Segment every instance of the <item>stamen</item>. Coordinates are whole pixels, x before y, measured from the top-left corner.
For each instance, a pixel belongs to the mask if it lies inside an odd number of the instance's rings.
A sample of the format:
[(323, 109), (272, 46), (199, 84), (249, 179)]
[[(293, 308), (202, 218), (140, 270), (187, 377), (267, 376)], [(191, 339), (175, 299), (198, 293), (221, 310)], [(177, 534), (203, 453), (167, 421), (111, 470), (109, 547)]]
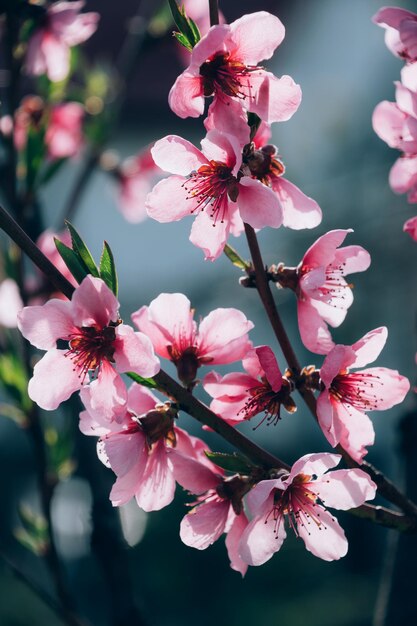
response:
[(97, 374), (103, 360), (113, 362), (114, 351), (115, 351), (114, 343), (116, 336), (114, 326), (109, 326), (102, 328), (97, 327), (80, 327), (78, 331), (73, 332), (69, 338), (69, 348), (65, 355), (71, 359), (74, 365), (74, 371), (78, 370), (79, 377), (83, 383), (87, 375), (90, 370)]

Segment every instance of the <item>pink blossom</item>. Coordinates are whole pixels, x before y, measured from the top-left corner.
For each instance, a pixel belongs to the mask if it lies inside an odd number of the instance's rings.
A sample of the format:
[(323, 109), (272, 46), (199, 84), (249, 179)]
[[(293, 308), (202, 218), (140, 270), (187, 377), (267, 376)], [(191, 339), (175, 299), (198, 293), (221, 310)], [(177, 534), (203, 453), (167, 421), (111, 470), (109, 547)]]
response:
[(101, 411), (96, 408), (91, 387), (84, 387), (81, 391), (81, 397), (86, 408), (80, 415), (80, 429), (84, 434), (99, 436), (98, 451), (100, 459), (116, 473), (117, 479), (110, 494), (110, 498), (114, 506), (120, 506), (134, 497), (139, 507), (146, 511), (159, 510), (171, 503), (174, 497), (176, 482), (193, 493), (206, 490), (207, 481), (212, 485), (218, 482), (213, 476), (213, 465), (202, 452), (207, 447), (202, 440), (191, 436), (174, 424), (175, 411), (171, 408), (170, 403), (161, 404), (152, 392), (134, 383), (129, 389), (123, 411), (113, 415), (113, 420), (105, 420)]
[(403, 59), (407, 62), (412, 62), (417, 60), (417, 14), (407, 10), (397, 7), (383, 7), (372, 18), (373, 22), (386, 29), (385, 40), (387, 46), (393, 54)]
[(373, 128), (376, 134), (391, 147), (399, 150), (405, 153), (410, 153), (417, 152), (417, 119), (409, 115), (399, 108), (397, 103), (383, 101), (377, 105), (374, 111), (372, 119)]
[(294, 464), (290, 472), (276, 479), (262, 481), (255, 486), (247, 497), (248, 506), (254, 516), (242, 534), (239, 547), (239, 553), (243, 561), (251, 565), (261, 565), (270, 559), (281, 547), (286, 535), (285, 525), (293, 530), (297, 537), (301, 537), (308, 551), (327, 562), (339, 559), (347, 553), (348, 545), (344, 532), (337, 521), (324, 506), (343, 510), (347, 510), (359, 506), (375, 497), (376, 486), (367, 474), (359, 469), (338, 470), (330, 473), (325, 473), (340, 462), (341, 456), (333, 454), (318, 453), (305, 455)]
[(339, 442), (355, 461), (361, 462), (367, 451), (366, 447), (373, 444), (374, 440), (373, 424), (365, 412), (388, 409), (402, 402), (410, 387), (408, 379), (400, 375), (398, 371), (379, 367), (368, 368), (358, 372), (350, 372), (351, 368), (360, 368), (375, 360), (379, 355), (387, 339), (387, 329), (382, 327), (371, 331), (351, 346), (337, 345), (327, 355), (320, 370), (320, 377), (324, 388), (317, 399), (317, 415), (319, 423), (328, 441), (334, 448)]
[(128, 222), (135, 223), (143, 221), (147, 216), (145, 205), (146, 198), (152, 187), (152, 181), (159, 170), (152, 157), (150, 151), (150, 146), (138, 155), (125, 160), (118, 169), (116, 175), (118, 183), (118, 202), (120, 210), (123, 215)]
[(52, 160), (73, 157), (79, 154), (84, 142), (82, 125), (84, 116), (84, 109), (82, 105), (76, 102), (70, 102), (52, 105), (49, 109), (38, 96), (28, 96), (23, 99), (20, 108), (16, 111), (14, 133), (15, 148), (20, 151), (26, 148), (28, 132), (32, 130), (39, 132), (45, 130), (44, 141), (48, 158)]
[(247, 570), (247, 564), (242, 561), (238, 551), (239, 542), (248, 522), (247, 518), (243, 510), (242, 498), (250, 488), (250, 484), (245, 477), (235, 476), (225, 479), (222, 470), (208, 472), (206, 467), (200, 465), (200, 471), (196, 467), (195, 471), (199, 474), (200, 485), (199, 496), (193, 507), (183, 519), (180, 526), (180, 537), (184, 544), (195, 549), (202, 550), (207, 548), (220, 538), (223, 533), (227, 533), (226, 544), (231, 568), (239, 572), (244, 576)]
[(48, 151), (48, 158), (55, 159), (74, 157), (79, 153), (84, 143), (82, 125), (84, 114), (84, 109), (82, 105), (76, 102), (69, 102), (53, 106), (50, 113), (45, 135), (45, 141)]
[(132, 314), (132, 319), (139, 329), (149, 337), (157, 354), (172, 361), (176, 365), (180, 380), (186, 384), (192, 384), (201, 365), (212, 364), (227, 364), (241, 359), (252, 346), (247, 334), (253, 327), (253, 323), (247, 319), (241, 311), (231, 308), (218, 308), (202, 319), (198, 327), (194, 320), (190, 302), (186, 296), (180, 293), (168, 294), (162, 293), (148, 305), (144, 306)]
[(301, 338), (305, 346), (310, 350), (318, 354), (326, 354), (334, 345), (327, 324), (336, 327), (342, 323), (353, 300), (353, 296), (351, 288), (344, 278), (347, 274), (366, 270), (370, 264), (370, 254), (360, 246), (348, 246), (339, 248), (346, 236), (352, 230), (333, 230), (320, 237), (307, 251), (297, 269), (298, 279), (297, 293), (298, 297), (298, 320)]
[(17, 284), (12, 278), (5, 278), (0, 284), (0, 326), (3, 326), (7, 328), (17, 328), (17, 316), (19, 312), (23, 307), (23, 304)]
[(70, 68), (70, 48), (86, 41), (96, 31), (99, 18), (99, 14), (94, 12), (79, 14), (85, 4), (84, 0), (72, 2), (63, 1), (54, 3), (47, 8), (42, 24), (34, 31), (28, 43), (26, 62), (26, 70), (28, 74), (36, 76), (46, 74), (50, 80), (55, 82), (64, 80), (68, 75)]
[(189, 67), (178, 77), (169, 94), (169, 103), (173, 111), (180, 117), (198, 117), (204, 113), (204, 98), (215, 95), (215, 100), (212, 106), (224, 106), (235, 98), (248, 110), (254, 112), (267, 122), (287, 121), (296, 111), (301, 101), (301, 89), (290, 76), (284, 76), (280, 79), (256, 65), (260, 60), (270, 58), (285, 36), (285, 29), (278, 18), (268, 13), (262, 11), (244, 16), (229, 25), (222, 24), (211, 27), (193, 49)]
[(229, 133), (238, 138), (243, 148), (241, 173), (258, 180), (275, 192), (281, 207), (283, 215), (283, 225), (293, 229), (314, 228), (321, 222), (322, 214), (320, 207), (313, 199), (307, 196), (297, 187), (283, 177), (285, 167), (276, 147), (269, 143), (271, 138), (270, 125), (264, 122), (261, 123), (252, 141), (250, 139), (250, 128), (247, 122), (247, 116), (238, 103), (233, 102), (227, 107), (218, 107), (210, 112), (204, 122), (207, 131), (215, 129), (223, 133)]
[(295, 411), (295, 406), (290, 397), (291, 388), (287, 379), (282, 375), (274, 354), (269, 346), (259, 346), (248, 352), (243, 361), (243, 367), (247, 373), (229, 373), (222, 377), (215, 371), (211, 372), (204, 378), (203, 385), (206, 392), (215, 399), (210, 404), (210, 409), (232, 425), (249, 419), (260, 413), (264, 412), (267, 423), (276, 423), (280, 418), (280, 411), (282, 403), (289, 412)]
[(408, 202), (413, 203), (417, 203), (417, 155), (410, 156), (404, 155), (395, 162), (390, 171), (389, 180), (390, 185), (393, 191), (398, 194), (407, 193)]
[[(45, 305), (25, 307), (18, 316), (18, 326), (23, 335), (36, 347), (47, 352), (35, 366), (33, 376), (29, 383), (28, 394), (41, 408), (52, 410), (87, 383), (89, 371), (93, 374), (92, 391), (96, 405), (106, 415), (112, 412), (114, 407), (124, 404), (126, 393), (125, 386), (118, 372), (133, 371), (144, 377), (151, 377), (159, 371), (159, 360), (155, 357), (150, 340), (141, 333), (135, 333), (132, 328), (122, 323), (118, 315), (119, 304), (115, 296), (102, 280), (88, 275), (74, 291), (71, 301), (49, 300)], [(62, 349), (57, 347), (57, 340), (68, 341), (68, 349)]]
[(403, 227), (403, 231), (408, 233), (413, 240), (417, 241), (417, 216), (411, 218), (405, 222)]
[(242, 152), (240, 143), (234, 136), (223, 134), (215, 130), (210, 130), (202, 142), (202, 152), (189, 142), (175, 135), (168, 136), (156, 142), (151, 152), (156, 164), (162, 169), (175, 174), (159, 182), (148, 196), (146, 206), (149, 216), (160, 222), (178, 221), (187, 215), (198, 213), (192, 228), (190, 239), (193, 244), (203, 249), (207, 259), (214, 260), (221, 254), (230, 233), (237, 235), (241, 233), (243, 228), (242, 220), (255, 228), (267, 226), (278, 228), (282, 223), (282, 212), (280, 204), (274, 192), (259, 181), (245, 176), (241, 178), (238, 174), (242, 163)]

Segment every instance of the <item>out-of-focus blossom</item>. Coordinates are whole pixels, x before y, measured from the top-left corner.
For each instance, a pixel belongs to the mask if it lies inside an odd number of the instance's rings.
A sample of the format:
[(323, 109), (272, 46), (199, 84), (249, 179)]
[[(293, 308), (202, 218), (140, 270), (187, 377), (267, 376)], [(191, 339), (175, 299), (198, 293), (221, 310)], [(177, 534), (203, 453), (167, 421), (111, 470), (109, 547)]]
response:
[(417, 241), (417, 216), (416, 216), (412, 218), (411, 218), (404, 223), (403, 230), (409, 234), (411, 238)]
[(7, 278), (0, 283), (0, 325), (9, 328), (17, 328), (17, 316), (19, 312), (23, 307), (23, 304), (17, 284), (13, 279)]
[(242, 359), (252, 346), (247, 334), (253, 327), (253, 323), (247, 319), (241, 311), (231, 308), (218, 308), (202, 319), (198, 327), (194, 320), (190, 302), (182, 293), (173, 294), (160, 294), (149, 306), (145, 306), (132, 314), (132, 319), (139, 329), (149, 337), (157, 354), (172, 361), (176, 365), (180, 380), (186, 384), (192, 384), (201, 365), (213, 364), (228, 364)]
[(406, 62), (411, 63), (417, 60), (417, 14), (399, 7), (383, 7), (373, 16), (372, 20), (380, 26), (386, 29), (385, 40), (387, 46), (393, 54), (405, 60)]
[(249, 493), (247, 497), (248, 505), (253, 517), (243, 533), (239, 544), (239, 553), (243, 561), (251, 565), (261, 565), (270, 559), (281, 547), (286, 535), (285, 525), (294, 531), (304, 542), (307, 549), (316, 556), (328, 561), (340, 559), (347, 553), (348, 545), (344, 532), (335, 518), (328, 512), (326, 507), (348, 510), (359, 506), (375, 497), (376, 486), (367, 474), (359, 469), (338, 470), (333, 472), (325, 473), (338, 464), (342, 457), (332, 454), (319, 453), (305, 455), (293, 465), (289, 474), (285, 474), (277, 479), (261, 481)]
[(339, 442), (355, 461), (361, 462), (367, 451), (366, 447), (374, 443), (374, 431), (372, 423), (366, 413), (368, 411), (388, 409), (402, 402), (410, 387), (409, 381), (397, 371), (380, 367), (369, 368), (356, 372), (349, 370), (363, 367), (378, 357), (387, 339), (387, 329), (383, 327), (371, 331), (351, 346), (337, 345), (327, 355), (320, 370), (320, 377), (324, 387), (317, 400), (317, 417), (324, 434), (331, 445), (336, 446)]
[[(45, 305), (25, 307), (18, 316), (18, 326), (23, 335), (36, 347), (47, 352), (35, 366), (33, 376), (29, 383), (28, 394), (41, 408), (52, 410), (89, 382), (89, 372), (93, 375), (91, 386), (91, 401), (97, 410), (101, 410), (104, 416), (112, 416), (117, 409), (122, 410), (126, 400), (126, 388), (118, 372), (133, 371), (144, 377), (152, 377), (160, 370), (159, 360), (155, 357), (151, 342), (143, 333), (137, 333), (130, 327), (122, 323), (118, 315), (119, 304), (115, 296), (102, 280), (88, 275), (74, 292), (71, 301), (49, 300)], [(63, 349), (56, 347), (59, 340), (68, 341), (68, 349)]]
[(288, 76), (283, 76), (280, 80), (257, 65), (260, 60), (270, 58), (285, 36), (285, 28), (277, 17), (262, 11), (246, 15), (229, 25), (223, 24), (211, 27), (193, 49), (189, 67), (178, 77), (169, 94), (169, 103), (173, 111), (180, 117), (198, 117), (204, 113), (204, 97), (215, 96), (212, 107), (227, 105), (231, 99), (238, 100), (245, 109), (255, 113), (262, 119), (268, 122), (286, 121), (296, 112), (301, 100), (301, 88)]
[(335, 328), (342, 323), (353, 300), (352, 290), (344, 277), (348, 274), (366, 270), (370, 264), (370, 254), (360, 246), (347, 246), (339, 248), (350, 230), (333, 230), (320, 237), (307, 251), (297, 269), (298, 281), (296, 291), (298, 298), (298, 321), (301, 338), (305, 346), (313, 352), (320, 354), (327, 354), (334, 345), (327, 323)]
[(47, 157), (52, 160), (73, 157), (79, 154), (84, 142), (82, 126), (85, 112), (83, 106), (76, 102), (70, 102), (52, 105), (49, 109), (38, 96), (27, 96), (22, 101), (21, 105), (16, 112), (14, 131), (14, 138), (16, 149), (20, 151), (24, 150), (27, 144), (28, 133), (32, 130), (36, 132), (44, 132), (44, 142), (47, 152)]
[(191, 436), (174, 424), (175, 413), (171, 408), (169, 403), (163, 404), (148, 390), (135, 383), (128, 390), (124, 413), (116, 415), (112, 421), (104, 420), (102, 413), (95, 405), (91, 387), (84, 387), (81, 391), (81, 397), (86, 409), (80, 415), (80, 429), (84, 434), (100, 436), (98, 450), (100, 459), (117, 474), (117, 479), (111, 491), (110, 498), (114, 506), (122, 505), (134, 497), (141, 508), (146, 511), (159, 510), (171, 503), (174, 497), (176, 481), (185, 489), (194, 493), (207, 488), (201, 477), (212, 479), (212, 465), (203, 452), (207, 447), (202, 440)]
[(290, 412), (294, 412), (296, 407), (290, 396), (291, 388), (288, 380), (282, 375), (274, 354), (268, 346), (258, 346), (249, 352), (243, 360), (243, 366), (247, 373), (229, 373), (222, 377), (216, 372), (211, 372), (204, 378), (203, 385), (206, 392), (215, 399), (210, 404), (210, 409), (220, 416), (229, 423), (233, 424), (250, 419), (256, 415), (263, 412), (268, 423), (277, 423), (280, 417), (281, 404)]
[(190, 239), (193, 244), (203, 249), (206, 259), (215, 260), (222, 253), (230, 232), (235, 235), (241, 234), (244, 221), (256, 228), (268, 226), (276, 228), (282, 224), (282, 208), (274, 192), (259, 181), (246, 176), (237, 178), (242, 162), (242, 152), (240, 143), (234, 136), (223, 134), (215, 130), (210, 130), (202, 141), (202, 151), (198, 150), (193, 144), (175, 135), (168, 136), (156, 142), (151, 152), (156, 164), (163, 170), (175, 174), (159, 182), (148, 196), (146, 206), (149, 216), (160, 222), (176, 221), (188, 215), (197, 213), (191, 232)]
[(51, 81), (60, 81), (66, 78), (70, 69), (70, 48), (86, 41), (97, 29), (99, 14), (95, 12), (79, 14), (86, 3), (82, 0), (72, 2), (62, 1), (51, 4), (47, 9), (43, 19), (32, 35), (28, 43), (26, 59), (26, 70), (28, 74), (37, 76), (46, 74)]
[(118, 168), (116, 174), (118, 185), (118, 202), (120, 210), (123, 215), (128, 222), (135, 223), (143, 221), (147, 216), (145, 204), (147, 196), (151, 190), (155, 177), (160, 170), (156, 165), (152, 157), (149, 147), (136, 156), (126, 159)]
[(390, 171), (389, 178), (390, 185), (393, 191), (399, 194), (407, 193), (408, 202), (413, 203), (417, 203), (417, 155), (410, 156), (404, 155), (395, 162)]

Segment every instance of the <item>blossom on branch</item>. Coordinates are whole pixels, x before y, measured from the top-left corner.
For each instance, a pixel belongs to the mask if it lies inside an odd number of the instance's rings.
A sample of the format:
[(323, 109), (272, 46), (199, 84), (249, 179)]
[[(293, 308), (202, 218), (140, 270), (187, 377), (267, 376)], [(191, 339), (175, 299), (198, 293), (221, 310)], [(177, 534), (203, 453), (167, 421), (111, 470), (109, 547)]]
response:
[(168, 136), (156, 142), (151, 151), (156, 164), (163, 170), (174, 174), (157, 184), (147, 198), (146, 205), (149, 216), (160, 222), (178, 221), (187, 215), (197, 214), (191, 232), (190, 239), (193, 244), (203, 249), (207, 259), (214, 261), (222, 252), (230, 234), (239, 235), (243, 229), (243, 221), (256, 228), (262, 228), (266, 226), (277, 228), (282, 224), (282, 211), (281, 206), (274, 192), (259, 181), (239, 173), (242, 163), (242, 146), (236, 137), (211, 130), (201, 142), (202, 152), (189, 142), (175, 135)]
[[(118, 372), (132, 371), (144, 377), (153, 377), (160, 369), (159, 361), (154, 354), (151, 342), (143, 333), (134, 332), (133, 328), (123, 324), (119, 316), (119, 303), (114, 295), (102, 280), (88, 275), (74, 291), (71, 301), (53, 299), (41, 306), (27, 306), (18, 315), (18, 326), (22, 334), (32, 345), (47, 352), (34, 368), (34, 373), (28, 388), (29, 395), (41, 408), (52, 410), (89, 382), (89, 374), (92, 374), (91, 391), (93, 405), (110, 419), (117, 407), (122, 411), (126, 397), (126, 388)], [(64, 350), (56, 343), (61, 340), (68, 344)]]
[(192, 384), (195, 380), (198, 368), (203, 365), (228, 364), (242, 359), (252, 346), (247, 334), (253, 327), (253, 323), (247, 319), (241, 311), (231, 308), (218, 308), (201, 320), (198, 327), (193, 318), (194, 312), (188, 299), (185, 295), (178, 293), (173, 294), (161, 294), (149, 304), (132, 314), (132, 319), (139, 329), (149, 337), (157, 354), (172, 361), (176, 366), (180, 380), (187, 385)]
[(239, 551), (242, 560), (250, 565), (261, 565), (270, 559), (281, 547), (286, 535), (286, 525), (293, 530), (295, 534), (303, 540), (307, 549), (316, 556), (328, 561), (340, 559), (347, 553), (348, 545), (344, 532), (337, 521), (327, 510), (327, 506), (342, 510), (348, 510), (359, 506), (375, 497), (376, 486), (367, 474), (359, 469), (338, 470), (330, 473), (325, 472), (337, 465), (341, 459), (339, 455), (323, 453), (305, 455), (293, 465), (289, 474), (283, 474), (278, 478), (259, 482), (247, 495), (247, 503), (253, 517), (241, 537)]
[(417, 61), (417, 14), (399, 7), (383, 7), (372, 18), (373, 22), (386, 29), (385, 38), (386, 45), (393, 54), (403, 59), (408, 63), (412, 63)]
[(384, 326), (371, 331), (351, 346), (337, 344), (327, 355), (320, 370), (320, 377), (324, 387), (317, 400), (317, 415), (319, 423), (328, 441), (334, 448), (339, 442), (355, 461), (361, 462), (367, 451), (366, 447), (374, 443), (374, 431), (372, 423), (365, 412), (376, 410), (386, 410), (403, 401), (410, 387), (408, 379), (395, 370), (379, 367), (369, 368), (356, 372), (349, 370), (363, 367), (377, 358), (385, 345), (388, 333)]
[(177, 79), (169, 94), (169, 103), (173, 111), (180, 117), (198, 117), (204, 113), (204, 97), (216, 96), (212, 106), (227, 106), (231, 100), (237, 100), (246, 110), (256, 113), (262, 119), (270, 123), (287, 120), (296, 112), (301, 100), (301, 89), (288, 75), (279, 79), (258, 65), (259, 61), (270, 58), (285, 37), (285, 28), (277, 17), (263, 11), (243, 16), (230, 25), (224, 24), (212, 26), (192, 50), (190, 65)]

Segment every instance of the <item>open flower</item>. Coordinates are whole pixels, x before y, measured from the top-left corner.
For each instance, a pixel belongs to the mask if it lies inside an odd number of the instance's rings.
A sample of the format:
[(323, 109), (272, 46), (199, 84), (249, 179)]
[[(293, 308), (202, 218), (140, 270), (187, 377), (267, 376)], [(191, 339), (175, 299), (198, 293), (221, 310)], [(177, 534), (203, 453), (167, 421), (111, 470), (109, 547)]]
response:
[(194, 468), (200, 480), (199, 491), (194, 491), (194, 493), (200, 494), (193, 507), (182, 520), (180, 527), (180, 537), (184, 544), (195, 549), (202, 550), (207, 548), (220, 538), (223, 533), (227, 533), (226, 544), (231, 568), (239, 572), (244, 576), (247, 570), (247, 564), (242, 561), (238, 552), (239, 543), (248, 521), (243, 509), (242, 497), (249, 491), (251, 484), (246, 477), (236, 476), (225, 478), (224, 473), (220, 468), (208, 472), (206, 467)]
[(84, 387), (81, 391), (81, 398), (86, 408), (80, 415), (80, 430), (87, 435), (100, 436), (98, 451), (100, 459), (116, 473), (117, 479), (110, 494), (110, 498), (114, 506), (120, 506), (135, 497), (138, 506), (147, 512), (161, 509), (171, 503), (174, 497), (176, 482), (189, 491), (204, 491), (206, 487), (204, 477), (212, 481), (212, 465), (203, 452), (207, 447), (202, 440), (192, 436), (175, 425), (176, 410), (168, 403), (163, 404), (148, 390), (135, 383), (129, 388), (123, 414), (115, 414), (113, 420), (104, 419), (102, 413), (95, 405), (91, 387)]
[(385, 40), (387, 46), (393, 54), (403, 59), (409, 63), (417, 61), (417, 14), (402, 8), (396, 7), (383, 7), (372, 18), (373, 22), (386, 29)]
[[(118, 315), (119, 304), (115, 296), (101, 279), (88, 275), (74, 291), (71, 301), (53, 299), (41, 306), (25, 307), (18, 316), (18, 326), (23, 335), (36, 347), (47, 352), (35, 366), (33, 376), (28, 385), (29, 396), (43, 409), (52, 410), (89, 382), (89, 372), (93, 377), (91, 384), (95, 407), (103, 411), (103, 415), (111, 415), (115, 407), (124, 405), (126, 396), (125, 386), (118, 372), (133, 371), (144, 377), (152, 377), (160, 370), (159, 361), (155, 356), (150, 340), (141, 333), (135, 333), (132, 328), (122, 323)], [(69, 346), (65, 349), (56, 346), (59, 339), (67, 342)]]
[(28, 44), (26, 60), (26, 70), (28, 74), (38, 76), (46, 73), (48, 77), (53, 82), (64, 80), (70, 71), (70, 48), (84, 42), (96, 31), (99, 18), (99, 14), (94, 12), (79, 14), (85, 3), (83, 0), (73, 2), (61, 1), (50, 5), (47, 9), (42, 22), (32, 35)]
[(156, 142), (151, 151), (156, 164), (163, 170), (175, 174), (158, 183), (147, 197), (146, 205), (149, 216), (160, 222), (178, 221), (187, 215), (197, 214), (190, 236), (191, 242), (204, 250), (207, 259), (214, 260), (222, 253), (230, 232), (235, 235), (241, 234), (243, 227), (242, 220), (255, 228), (269, 226), (277, 228), (282, 224), (282, 212), (280, 204), (273, 191), (259, 181), (246, 176), (240, 177), (239, 172), (242, 162), (242, 151), (240, 143), (234, 136), (223, 134), (215, 130), (210, 130), (202, 142), (202, 152), (189, 142), (175, 135), (168, 136)]
[(115, 176), (118, 183), (118, 204), (122, 214), (129, 223), (138, 223), (146, 219), (147, 215), (145, 205), (146, 197), (151, 190), (156, 175), (159, 171), (151, 155), (149, 146), (137, 155), (129, 158), (122, 162), (115, 172)]
[(3, 326), (7, 328), (17, 328), (17, 316), (19, 312), (23, 307), (23, 304), (17, 283), (12, 278), (5, 278), (0, 284), (0, 326)]
[(210, 364), (227, 364), (241, 359), (252, 346), (247, 334), (254, 326), (240, 310), (229, 308), (218, 308), (201, 320), (198, 328), (194, 320), (190, 302), (182, 293), (173, 294), (160, 294), (149, 306), (145, 306), (132, 314), (132, 320), (151, 340), (155, 350), (161, 357), (169, 359), (176, 365), (180, 380), (185, 384), (192, 384), (201, 365)]
[(310, 350), (318, 354), (326, 354), (334, 345), (327, 324), (336, 327), (342, 323), (353, 300), (353, 296), (351, 288), (344, 278), (347, 274), (366, 270), (370, 264), (370, 254), (360, 246), (347, 246), (339, 249), (350, 230), (333, 230), (320, 237), (306, 252), (297, 270), (298, 276), (298, 285), (297, 289), (298, 301), (298, 321), (301, 338), (305, 346)]
[(216, 372), (211, 372), (204, 378), (203, 385), (206, 392), (215, 399), (210, 404), (210, 409), (229, 423), (235, 424), (244, 420), (248, 420), (260, 413), (264, 412), (267, 423), (276, 423), (280, 418), (281, 404), (290, 412), (297, 410), (291, 396), (291, 386), (287, 378), (283, 377), (280, 370), (274, 354), (269, 346), (259, 346), (248, 352), (243, 361), (243, 366), (247, 373), (229, 373), (222, 377)]
[(336, 446), (339, 442), (355, 461), (361, 462), (367, 451), (366, 447), (373, 444), (374, 438), (373, 424), (365, 412), (388, 409), (402, 402), (410, 387), (409, 381), (395, 370), (379, 367), (369, 368), (353, 373), (352, 368), (360, 368), (375, 360), (379, 355), (387, 339), (387, 329), (383, 327), (371, 331), (351, 346), (337, 345), (327, 355), (320, 370), (320, 377), (324, 387), (317, 400), (317, 417), (324, 434), (331, 445)]
[(263, 59), (269, 59), (284, 38), (285, 30), (279, 18), (262, 11), (246, 15), (229, 25), (222, 24), (211, 27), (193, 49), (189, 67), (178, 77), (169, 94), (169, 103), (173, 111), (180, 117), (198, 117), (204, 113), (204, 98), (215, 95), (215, 100), (212, 106), (225, 106), (232, 100), (238, 100), (245, 109), (255, 113), (265, 121), (272, 122), (288, 120), (296, 111), (301, 101), (301, 89), (288, 75), (279, 79), (256, 64)]
[(281, 547), (286, 535), (285, 525), (292, 529), (304, 542), (307, 549), (316, 556), (328, 561), (337, 560), (346, 554), (348, 545), (344, 532), (335, 518), (329, 513), (325, 507), (347, 510), (359, 506), (375, 497), (376, 486), (367, 474), (359, 469), (338, 470), (330, 473), (325, 473), (338, 464), (342, 456), (322, 453), (320, 454), (307, 454), (294, 463), (289, 474), (285, 474), (279, 478), (259, 482), (248, 494), (247, 501), (253, 517), (242, 535), (239, 547), (239, 553), (243, 561), (251, 565), (261, 565), (270, 559)]

